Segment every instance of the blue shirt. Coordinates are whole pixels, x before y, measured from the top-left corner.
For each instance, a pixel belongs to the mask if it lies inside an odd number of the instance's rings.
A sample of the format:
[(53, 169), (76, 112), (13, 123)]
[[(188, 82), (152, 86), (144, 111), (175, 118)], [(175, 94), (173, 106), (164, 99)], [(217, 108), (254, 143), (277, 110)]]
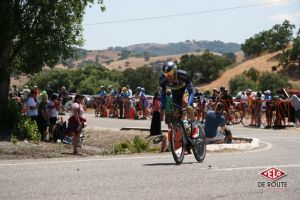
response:
[(224, 116), (217, 112), (213, 111), (208, 111), (206, 116), (205, 121), (204, 128), (206, 137), (209, 138), (213, 138), (217, 135), (217, 131), (218, 127), (223, 126), (226, 124), (226, 120), (225, 120)]

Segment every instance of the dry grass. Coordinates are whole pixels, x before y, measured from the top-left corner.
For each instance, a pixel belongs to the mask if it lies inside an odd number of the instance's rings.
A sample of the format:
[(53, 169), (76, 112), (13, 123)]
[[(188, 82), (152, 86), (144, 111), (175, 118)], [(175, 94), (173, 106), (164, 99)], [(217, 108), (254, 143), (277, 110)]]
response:
[(267, 71), (271, 72), (272, 70), (272, 66), (276, 65), (277, 67), (279, 61), (273, 58), (279, 54), (277, 53), (273, 53), (271, 54), (267, 54), (253, 59), (247, 60), (238, 64), (234, 67), (228, 70), (221, 74), (220, 78), (206, 85), (202, 85), (200, 86), (202, 90), (211, 90), (214, 88), (218, 88), (222, 86), (228, 87), (229, 81), (232, 78), (237, 75), (241, 75), (244, 71), (249, 70), (252, 66), (256, 69), (261, 72)]

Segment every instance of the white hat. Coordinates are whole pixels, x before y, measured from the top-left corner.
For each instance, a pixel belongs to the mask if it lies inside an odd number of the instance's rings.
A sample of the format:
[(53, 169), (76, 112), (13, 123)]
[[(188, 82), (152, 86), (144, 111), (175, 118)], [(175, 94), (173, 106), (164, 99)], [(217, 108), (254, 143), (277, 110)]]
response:
[(270, 90), (266, 90), (265, 93), (266, 94), (271, 94), (271, 91)]

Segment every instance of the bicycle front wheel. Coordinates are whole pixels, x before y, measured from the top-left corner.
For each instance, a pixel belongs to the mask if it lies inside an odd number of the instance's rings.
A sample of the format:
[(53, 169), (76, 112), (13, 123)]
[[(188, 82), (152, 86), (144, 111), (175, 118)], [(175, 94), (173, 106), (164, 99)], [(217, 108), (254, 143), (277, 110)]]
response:
[(200, 123), (197, 123), (197, 125), (199, 129), (199, 137), (193, 140), (194, 145), (193, 152), (195, 159), (199, 162), (203, 162), (204, 158), (205, 160), (206, 152), (206, 138), (205, 133), (203, 127)]
[(176, 123), (171, 126), (171, 142), (170, 140), (172, 154), (174, 159), (177, 165), (182, 163), (184, 158), (185, 144), (184, 133), (182, 129), (179, 125), (180, 124)]

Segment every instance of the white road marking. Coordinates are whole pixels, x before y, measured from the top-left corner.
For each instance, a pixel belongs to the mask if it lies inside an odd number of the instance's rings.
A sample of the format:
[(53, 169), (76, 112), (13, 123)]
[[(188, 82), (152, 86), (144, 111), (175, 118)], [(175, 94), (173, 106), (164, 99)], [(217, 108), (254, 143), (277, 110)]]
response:
[(214, 168), (215, 170), (220, 171), (228, 171), (243, 170), (248, 170), (259, 169), (263, 169), (272, 167), (281, 168), (289, 168), (296, 167), (294, 168), (300, 167), (300, 164), (293, 164), (289, 165), (279, 165), (263, 166), (258, 166), (244, 167), (240, 167), (224, 168)]

